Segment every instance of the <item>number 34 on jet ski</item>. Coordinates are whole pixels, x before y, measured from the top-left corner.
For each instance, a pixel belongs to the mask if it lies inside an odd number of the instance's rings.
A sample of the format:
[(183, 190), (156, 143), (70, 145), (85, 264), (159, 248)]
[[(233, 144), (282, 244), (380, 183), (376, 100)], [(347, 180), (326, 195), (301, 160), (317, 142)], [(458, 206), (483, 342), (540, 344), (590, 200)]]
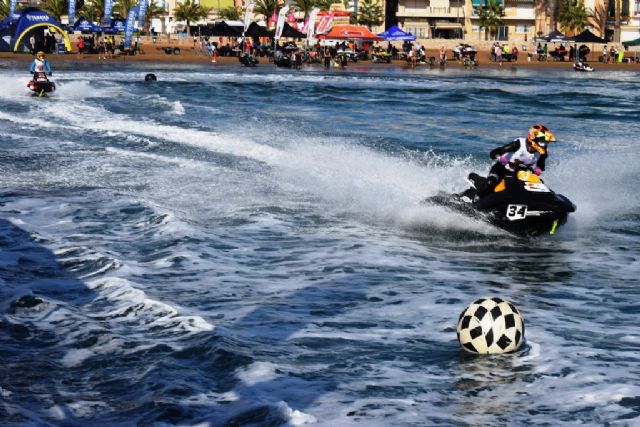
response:
[(556, 139), (544, 125), (533, 125), (526, 138), (519, 138), (508, 144), (491, 151), (490, 156), (498, 160), (491, 169), (487, 179), (475, 173), (469, 174), (468, 178), (472, 187), (459, 194), (439, 194), (425, 200), (424, 203), (440, 205), (472, 217), (483, 220), (517, 235), (535, 236), (547, 233), (553, 235), (558, 227), (566, 222), (568, 215), (576, 210), (576, 206), (566, 197), (552, 191), (543, 181), (540, 176), (544, 168), (547, 155), (547, 144)]

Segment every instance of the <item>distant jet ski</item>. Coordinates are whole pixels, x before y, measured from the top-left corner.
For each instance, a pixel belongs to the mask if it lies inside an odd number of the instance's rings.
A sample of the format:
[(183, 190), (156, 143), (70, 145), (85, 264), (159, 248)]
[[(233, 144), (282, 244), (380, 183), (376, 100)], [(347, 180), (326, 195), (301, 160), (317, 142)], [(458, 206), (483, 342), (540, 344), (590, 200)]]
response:
[(594, 68), (584, 62), (577, 62), (573, 64), (573, 67), (575, 71), (586, 72), (593, 72)]
[(27, 87), (32, 91), (34, 96), (38, 96), (41, 97), (53, 92), (56, 90), (56, 86), (54, 82), (50, 81), (47, 77), (45, 73), (34, 73), (34, 78), (27, 83)]
[(440, 194), (426, 199), (424, 203), (443, 206), (471, 217), (485, 221), (511, 233), (523, 236), (536, 236), (547, 233), (553, 235), (557, 227), (565, 223), (569, 213), (576, 211), (576, 206), (566, 197), (556, 193), (546, 186), (540, 177), (536, 175), (524, 165), (519, 165), (513, 172), (509, 172), (496, 186), (492, 192), (480, 198), (477, 189), (484, 188), (485, 178), (475, 173), (471, 173), (468, 178), (472, 187), (459, 194)]

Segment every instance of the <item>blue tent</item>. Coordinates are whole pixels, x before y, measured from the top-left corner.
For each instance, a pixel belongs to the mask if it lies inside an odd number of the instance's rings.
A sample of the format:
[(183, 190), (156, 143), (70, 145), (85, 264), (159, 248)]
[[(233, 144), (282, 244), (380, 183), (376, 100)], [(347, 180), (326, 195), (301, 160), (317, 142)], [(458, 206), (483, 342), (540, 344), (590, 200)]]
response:
[(92, 33), (99, 32), (103, 32), (106, 30), (100, 26), (95, 24), (84, 17), (77, 20), (73, 27), (75, 31), (89, 32)]
[(109, 33), (115, 34), (116, 33), (124, 33), (125, 31), (126, 25), (126, 21), (123, 19), (114, 19), (112, 20), (111, 21), (111, 27), (105, 27), (105, 31)]
[(416, 41), (416, 36), (412, 34), (405, 32), (395, 25), (394, 25), (382, 33), (377, 34), (382, 37), (387, 41)]
[(0, 37), (2, 37), (2, 42), (0, 42), (0, 51), (30, 51), (26, 45), (29, 39), (26, 35), (35, 31), (42, 30), (46, 28), (61, 34), (67, 51), (71, 50), (70, 42), (67, 33), (62, 29), (62, 25), (45, 12), (37, 8), (31, 7), (27, 7), (16, 12), (12, 15), (0, 22)]

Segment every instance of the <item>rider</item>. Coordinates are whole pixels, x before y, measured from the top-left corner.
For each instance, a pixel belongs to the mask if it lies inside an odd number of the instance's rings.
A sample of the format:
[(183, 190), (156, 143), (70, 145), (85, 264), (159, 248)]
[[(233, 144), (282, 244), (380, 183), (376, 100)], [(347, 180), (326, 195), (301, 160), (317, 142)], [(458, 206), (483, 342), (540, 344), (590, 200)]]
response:
[(517, 138), (510, 143), (496, 148), (490, 152), (490, 158), (498, 160), (492, 167), (486, 180), (484, 188), (479, 189), (479, 195), (483, 196), (492, 191), (508, 171), (513, 171), (514, 166), (520, 164), (524, 164), (531, 167), (536, 175), (540, 175), (545, 168), (545, 162), (548, 155), (547, 148), (547, 143), (556, 141), (555, 136), (544, 126), (540, 124), (536, 125), (532, 125), (526, 138)]
[(45, 58), (45, 54), (42, 50), (36, 53), (36, 57), (30, 67), (30, 71), (34, 76), (34, 81), (38, 75), (47, 73), (51, 77), (51, 68), (48, 62)]

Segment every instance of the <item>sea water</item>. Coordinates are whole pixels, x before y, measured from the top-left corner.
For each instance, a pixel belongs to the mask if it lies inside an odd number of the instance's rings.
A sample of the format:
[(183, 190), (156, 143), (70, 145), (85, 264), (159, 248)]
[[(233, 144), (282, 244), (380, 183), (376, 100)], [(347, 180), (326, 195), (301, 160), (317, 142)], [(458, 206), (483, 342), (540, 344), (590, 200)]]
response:
[[(51, 98), (32, 98), (26, 90), (27, 72), (7, 63), (0, 71), (0, 425), (128, 426), (133, 425), (263, 426), (634, 425), (640, 423), (639, 248), (640, 95), (637, 72), (609, 71), (581, 74), (564, 69), (438, 70), (351, 66), (345, 71), (283, 70), (264, 64), (252, 70), (234, 66), (85, 65), (54, 70), (58, 90)], [(568, 223), (551, 236), (526, 240), (422, 201), (435, 193), (465, 190), (468, 172), (486, 173), (492, 163), (487, 152), (525, 134), (530, 124), (544, 123), (556, 136), (544, 176), (548, 185), (578, 205)], [(476, 357), (463, 353), (456, 339), (456, 320), (466, 305), (483, 296), (501, 296), (518, 306), (526, 322), (526, 343), (514, 354)], [(157, 74), (157, 82), (143, 81), (148, 71)]]

